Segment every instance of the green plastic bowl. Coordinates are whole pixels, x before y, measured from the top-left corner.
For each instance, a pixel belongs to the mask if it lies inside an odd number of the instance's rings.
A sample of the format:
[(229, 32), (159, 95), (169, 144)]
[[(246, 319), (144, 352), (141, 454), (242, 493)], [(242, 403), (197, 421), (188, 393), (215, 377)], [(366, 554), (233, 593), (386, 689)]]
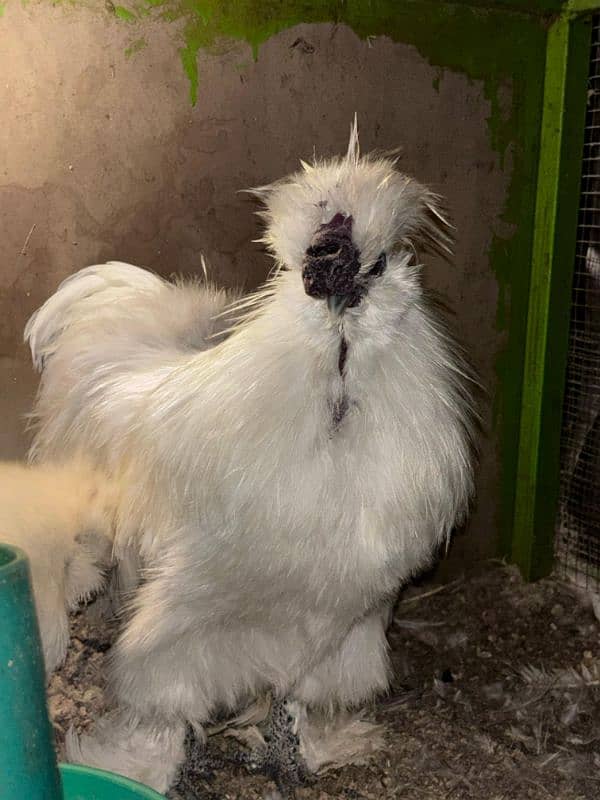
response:
[(165, 800), (164, 796), (144, 785), (115, 774), (84, 766), (71, 764), (60, 764), (59, 769), (62, 780), (64, 800)]

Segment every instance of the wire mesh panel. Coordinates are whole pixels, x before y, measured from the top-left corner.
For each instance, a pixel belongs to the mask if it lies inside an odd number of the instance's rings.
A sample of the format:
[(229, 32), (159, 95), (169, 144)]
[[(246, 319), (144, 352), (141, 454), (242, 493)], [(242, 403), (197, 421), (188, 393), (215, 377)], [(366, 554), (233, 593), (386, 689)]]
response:
[(600, 591), (600, 15), (595, 15), (593, 20), (587, 109), (571, 320), (567, 379), (561, 438), (561, 480), (556, 542), (558, 572), (590, 590)]

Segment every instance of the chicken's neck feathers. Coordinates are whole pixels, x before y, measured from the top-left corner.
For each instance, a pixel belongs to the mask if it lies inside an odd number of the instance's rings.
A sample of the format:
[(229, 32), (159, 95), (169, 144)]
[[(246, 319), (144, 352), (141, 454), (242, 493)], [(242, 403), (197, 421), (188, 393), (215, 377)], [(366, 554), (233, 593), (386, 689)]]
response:
[[(215, 452), (239, 464), (240, 453), (274, 455), (289, 446), (298, 458), (321, 451), (327, 459), (333, 446), (338, 458), (343, 449), (353, 450), (361, 437), (396, 436), (402, 427), (411, 426), (417, 439), (424, 436), (441, 407), (453, 425), (465, 415), (459, 377), (452, 359), (444, 347), (442, 339), (419, 304), (414, 304), (382, 334), (371, 336), (350, 319), (346, 322), (327, 318), (323, 305), (294, 296), (288, 281), (280, 292), (273, 294), (232, 336), (212, 349), (186, 358), (152, 394), (140, 418), (146, 442), (155, 439), (157, 428), (166, 433), (158, 441), (177, 443), (177, 452), (166, 451), (159, 457), (172, 467), (175, 460), (182, 464), (181, 473), (196, 474), (188, 466), (202, 467), (202, 459)], [(237, 451), (226, 457), (227, 448)]]

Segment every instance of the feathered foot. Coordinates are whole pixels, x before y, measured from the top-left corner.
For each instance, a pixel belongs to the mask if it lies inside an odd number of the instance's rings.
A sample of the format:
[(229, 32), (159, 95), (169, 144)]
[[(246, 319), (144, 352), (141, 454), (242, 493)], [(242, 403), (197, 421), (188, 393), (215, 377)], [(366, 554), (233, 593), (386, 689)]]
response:
[(231, 729), (226, 733), (244, 742), (250, 749), (250, 753), (245, 757), (247, 769), (264, 774), (274, 780), (283, 800), (293, 800), (296, 788), (312, 782), (320, 775), (332, 769), (340, 768), (349, 764), (364, 765), (384, 746), (384, 727), (365, 720), (362, 712), (351, 713), (341, 712), (332, 718), (315, 713), (309, 714), (305, 705), (293, 699), (273, 700), (270, 717), (262, 731), (255, 725), (240, 729)]
[(293, 704), (286, 699), (277, 699), (273, 701), (270, 718), (263, 736), (264, 746), (253, 749), (248, 756), (247, 765), (248, 770), (261, 773), (272, 779), (284, 800), (294, 800), (296, 787), (309, 783), (313, 779), (300, 753), (300, 738), (298, 732), (298, 718), (292, 709)]
[(294, 800), (296, 787), (311, 783), (321, 774), (350, 764), (365, 765), (384, 745), (384, 727), (365, 720), (362, 713), (340, 712), (334, 717), (313, 713), (309, 715), (305, 705), (290, 699), (272, 700), (268, 696), (257, 701), (238, 716), (208, 729), (209, 736), (224, 732), (225, 736), (234, 738), (248, 748), (227, 755), (214, 750), (190, 728), (187, 735), (185, 764), (171, 800), (218, 800), (205, 785), (212, 780), (214, 771), (230, 766), (242, 766), (251, 773), (265, 775), (276, 783), (278, 800)]
[(234, 738), (243, 743), (249, 750), (240, 750), (228, 755), (216, 752), (190, 728), (186, 739), (186, 759), (177, 784), (171, 796), (173, 800), (213, 800), (214, 796), (205, 785), (212, 780), (215, 771), (230, 766), (241, 766), (251, 773), (264, 775), (275, 782), (281, 800), (294, 800), (295, 788), (310, 782), (311, 776), (300, 753), (300, 741), (297, 730), (297, 717), (292, 708), (293, 704), (284, 699), (258, 705), (258, 712), (253, 708), (231, 722), (235, 725), (247, 723), (245, 727), (228, 727), (228, 724), (214, 728), (214, 733), (226, 729), (226, 735)]
[(350, 712), (340, 711), (334, 715), (308, 711), (306, 705), (296, 700), (286, 699), (273, 702), (271, 713), (268, 704), (258, 703), (239, 716), (212, 731), (217, 732), (226, 729), (225, 735), (235, 738), (250, 749), (247, 767), (266, 772), (272, 756), (285, 764), (285, 754), (294, 753), (296, 760), (301, 765), (301, 775), (304, 780), (309, 776), (317, 776), (348, 765), (365, 765), (385, 746), (385, 731), (383, 726), (366, 720), (364, 711)]
[(245, 754), (224, 755), (209, 745), (204, 735), (198, 735), (197, 731), (190, 725), (187, 730), (185, 741), (185, 759), (176, 783), (167, 795), (170, 800), (222, 800), (205, 785), (212, 782), (215, 776), (215, 772), (222, 769), (231, 764), (245, 764)]

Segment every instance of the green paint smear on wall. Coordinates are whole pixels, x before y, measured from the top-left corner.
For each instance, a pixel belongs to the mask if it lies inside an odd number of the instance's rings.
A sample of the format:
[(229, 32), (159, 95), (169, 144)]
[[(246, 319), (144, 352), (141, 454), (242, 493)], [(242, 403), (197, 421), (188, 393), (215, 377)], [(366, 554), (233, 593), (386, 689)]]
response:
[[(220, 39), (226, 38), (248, 42), (256, 59), (261, 45), (278, 32), (301, 23), (333, 22), (346, 24), (362, 37), (381, 35), (416, 46), (432, 64), (456, 69), (472, 77), (496, 83), (504, 64), (507, 68), (505, 77), (511, 78), (510, 66), (525, 27), (539, 24), (541, 18), (518, 13), (495, 11), (490, 8), (479, 8), (478, 0), (451, 2), (440, 0), (131, 0), (125, 5), (116, 5), (107, 0), (105, 9), (119, 19), (132, 22), (149, 18), (169, 23), (176, 23), (182, 43), (180, 56), (189, 80), (192, 103), (197, 102), (198, 86), (197, 54), (200, 50), (217, 51)], [(49, 0), (53, 4), (92, 7), (87, 0)], [(548, 0), (549, 5), (556, 5), (555, 0)]]
[(130, 22), (135, 22), (137, 18), (136, 15), (126, 8), (122, 6), (113, 6), (115, 16), (125, 21)]
[(5, 8), (5, 3), (0, 3), (0, 16), (1, 18), (4, 14)]
[[(345, 23), (361, 38), (383, 35), (395, 41), (414, 46), (431, 65), (438, 68), (436, 90), (445, 70), (454, 70), (482, 83), (491, 108), (488, 123), (491, 143), (511, 177), (502, 223), (513, 233), (495, 236), (489, 256), (500, 287), (496, 325), (509, 338), (497, 364), (499, 390), (495, 399), (495, 425), (501, 439), (503, 531), (508, 530), (512, 522), (513, 497), (515, 482), (531, 253), (547, 27), (549, 20), (543, 12), (558, 9), (558, 0), (538, 0), (534, 3), (498, 2), (504, 9), (494, 7), (493, 0), (447, 3), (440, 0), (129, 0), (125, 6), (112, 6), (109, 0), (105, 7), (116, 19), (173, 25), (182, 64), (189, 79), (191, 103), (197, 102), (199, 81), (197, 61), (199, 50), (217, 51), (224, 38), (248, 43), (256, 59), (261, 45), (276, 33), (301, 23)], [(85, 0), (62, 0), (63, 4), (88, 6)]]

